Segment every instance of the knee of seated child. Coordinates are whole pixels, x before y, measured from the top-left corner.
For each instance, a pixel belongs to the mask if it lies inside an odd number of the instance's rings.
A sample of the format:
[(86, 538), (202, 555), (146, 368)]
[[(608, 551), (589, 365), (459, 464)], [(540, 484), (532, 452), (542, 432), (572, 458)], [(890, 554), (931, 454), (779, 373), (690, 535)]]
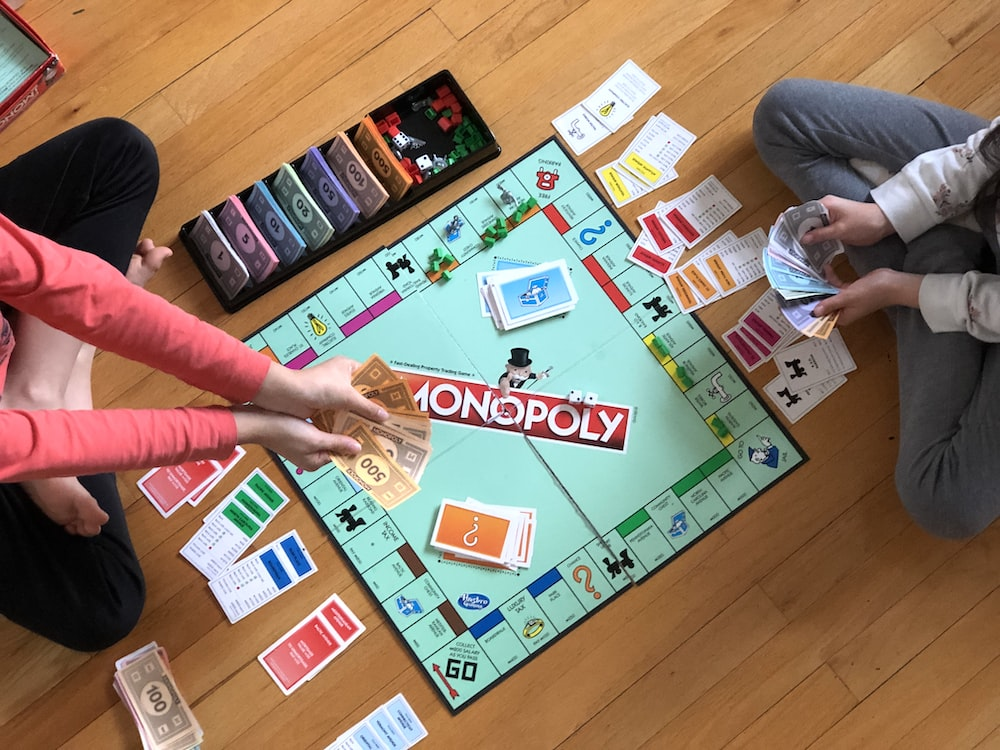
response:
[(126, 637), (135, 627), (142, 612), (145, 601), (145, 586), (141, 579), (112, 589), (108, 588), (104, 595), (80, 606), (79, 611), (66, 614), (62, 645), (75, 650), (88, 652), (99, 651), (114, 645)]
[(94, 134), (114, 151), (118, 152), (130, 169), (142, 171), (158, 180), (159, 174), (158, 156), (151, 140), (142, 130), (126, 120), (115, 117), (102, 117), (88, 123)]
[(788, 115), (801, 106), (801, 100), (806, 91), (808, 84), (805, 79), (793, 78), (787, 78), (775, 82), (763, 95), (756, 106), (753, 117), (753, 130), (755, 138), (759, 139), (774, 129), (778, 124), (787, 120)]
[(956, 482), (942, 481), (939, 476), (915, 471), (912, 466), (904, 470), (897, 465), (896, 476), (897, 491), (905, 509), (915, 523), (929, 534), (938, 538), (959, 540), (974, 537), (991, 524), (996, 514), (983, 511), (993, 505), (981, 493)]
[(963, 273), (973, 270), (984, 270), (988, 263), (992, 263), (992, 254), (982, 233), (965, 227), (945, 223), (930, 228), (923, 234), (908, 243), (903, 263), (903, 271), (910, 273), (922, 274), (943, 273)]

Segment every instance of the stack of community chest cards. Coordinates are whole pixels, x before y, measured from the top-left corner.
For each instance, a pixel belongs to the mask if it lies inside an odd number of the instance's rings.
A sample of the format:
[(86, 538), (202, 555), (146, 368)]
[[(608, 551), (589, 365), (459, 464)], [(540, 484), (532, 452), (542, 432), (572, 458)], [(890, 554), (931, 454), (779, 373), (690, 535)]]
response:
[(468, 498), (464, 503), (447, 499), (443, 500), (435, 524), (430, 545), (452, 555), (450, 559), (487, 562), (510, 569), (530, 566), (533, 550), (536, 520), (536, 509), (490, 505)]
[(495, 324), (500, 330), (508, 330), (568, 312), (574, 308), (578, 300), (565, 260), (559, 260), (523, 268), (514, 268), (485, 274), (480, 289)]

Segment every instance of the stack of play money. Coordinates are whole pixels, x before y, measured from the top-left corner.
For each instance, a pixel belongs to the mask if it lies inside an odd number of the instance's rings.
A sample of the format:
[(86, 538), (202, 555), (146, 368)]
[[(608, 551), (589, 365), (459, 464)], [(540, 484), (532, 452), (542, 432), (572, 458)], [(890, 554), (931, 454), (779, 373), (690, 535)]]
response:
[(333, 456), (333, 460), (344, 473), (368, 492), (387, 510), (397, 506), (419, 491), (419, 480), (428, 463), (431, 451), (431, 424), (427, 414), (419, 410), (408, 382), (399, 376), (378, 355), (373, 355), (352, 375), (352, 384), (364, 396), (378, 401), (390, 414), (384, 423), (376, 423), (348, 412), (319, 411), (311, 419), (317, 427), (326, 431), (347, 435), (357, 440), (362, 447), (361, 453), (353, 457)]
[(139, 731), (143, 746), (147, 750), (188, 750), (199, 746), (203, 737), (202, 729), (176, 687), (165, 650), (159, 647), (155, 641), (118, 660), (114, 680), (115, 690), (131, 713)]
[(816, 200), (787, 209), (779, 216), (769, 234), (768, 243), (763, 255), (763, 264), (770, 283), (777, 293), (780, 307), (788, 320), (801, 332), (811, 337), (828, 338), (837, 320), (837, 314), (817, 318), (812, 316), (812, 311), (821, 299), (837, 293), (838, 289), (827, 282), (822, 270), (836, 254), (844, 251), (840, 240), (829, 240), (822, 243), (803, 245), (800, 238), (809, 230), (830, 224), (826, 209)]

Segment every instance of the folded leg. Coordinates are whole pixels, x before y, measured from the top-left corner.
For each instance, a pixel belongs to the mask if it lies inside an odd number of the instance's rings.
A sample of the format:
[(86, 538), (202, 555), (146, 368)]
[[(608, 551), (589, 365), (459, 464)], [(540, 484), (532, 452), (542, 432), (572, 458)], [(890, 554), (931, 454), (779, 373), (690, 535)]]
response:
[[(754, 115), (753, 129), (756, 146), (763, 161), (803, 202), (830, 194), (857, 201), (871, 201), (872, 181), (853, 166), (859, 160), (880, 165), (889, 172), (895, 172), (921, 153), (961, 142), (988, 122), (970, 113), (918, 98), (850, 84), (804, 79), (785, 79), (772, 86), (760, 101)], [(894, 235), (871, 247), (847, 249), (849, 260), (860, 275), (878, 267), (902, 268), (906, 250), (900, 239)]]

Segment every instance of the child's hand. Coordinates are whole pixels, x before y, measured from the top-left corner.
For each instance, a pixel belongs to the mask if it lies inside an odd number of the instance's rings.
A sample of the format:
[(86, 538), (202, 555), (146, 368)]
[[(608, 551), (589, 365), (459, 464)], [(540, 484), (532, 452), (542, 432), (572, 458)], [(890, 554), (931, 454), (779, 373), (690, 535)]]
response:
[(806, 233), (801, 240), (803, 244), (814, 244), (830, 239), (837, 239), (850, 245), (862, 247), (872, 245), (893, 233), (894, 229), (879, 206), (874, 203), (865, 203), (850, 200), (831, 195), (819, 199), (829, 214), (830, 222), (828, 226), (816, 228)]
[(877, 269), (853, 282), (847, 283), (843, 282), (828, 264), (824, 269), (827, 280), (840, 290), (837, 294), (821, 301), (814, 309), (813, 315), (819, 317), (838, 311), (842, 312), (837, 324), (847, 325), (878, 310), (894, 305), (913, 307), (919, 307), (919, 290), (922, 276), (896, 271), (886, 268)]

